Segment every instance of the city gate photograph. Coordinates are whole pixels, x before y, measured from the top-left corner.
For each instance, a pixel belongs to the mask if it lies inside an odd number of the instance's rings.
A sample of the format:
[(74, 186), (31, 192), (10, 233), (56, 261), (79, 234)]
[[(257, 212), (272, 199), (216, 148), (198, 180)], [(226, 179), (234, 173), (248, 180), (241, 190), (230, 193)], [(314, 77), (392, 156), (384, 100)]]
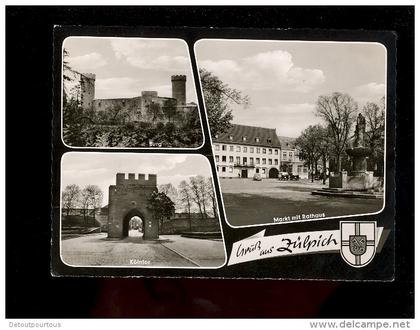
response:
[(71, 152), (63, 155), (61, 170), (62, 195), (60, 212), (61, 232), (60, 251), (63, 262), (72, 266), (121, 266), (128, 267), (219, 268), (225, 263), (225, 254), (218, 207), (209, 162), (203, 155), (170, 155), (152, 154)]
[(358, 42), (329, 42), (202, 39), (196, 43), (195, 48), (206, 110), (211, 132), (214, 159), (220, 183), (227, 221), (232, 226), (236, 227), (297, 221), (318, 221), (334, 217), (353, 216), (379, 213), (384, 207), (385, 180), (386, 92), (386, 75), (387, 55), (386, 50), (380, 43)]

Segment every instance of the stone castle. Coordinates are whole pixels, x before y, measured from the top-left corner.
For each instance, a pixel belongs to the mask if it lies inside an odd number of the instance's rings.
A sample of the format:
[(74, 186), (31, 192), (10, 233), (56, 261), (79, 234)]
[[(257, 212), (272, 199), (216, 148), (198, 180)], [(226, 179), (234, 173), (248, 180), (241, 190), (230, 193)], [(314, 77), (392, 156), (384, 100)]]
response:
[(172, 97), (165, 97), (159, 96), (157, 91), (141, 91), (140, 96), (129, 98), (99, 99), (95, 99), (95, 85), (96, 75), (91, 73), (80, 73), (71, 69), (66, 74), (69, 79), (64, 79), (64, 89), (67, 97), (72, 98), (80, 102), (81, 107), (87, 112), (92, 111), (98, 114), (114, 112), (124, 113), (127, 122), (152, 122), (157, 121), (165, 123), (169, 121), (181, 121), (185, 120), (187, 114), (192, 111), (197, 111), (197, 104), (193, 102), (186, 103), (186, 75), (175, 75), (171, 76), (172, 90)]

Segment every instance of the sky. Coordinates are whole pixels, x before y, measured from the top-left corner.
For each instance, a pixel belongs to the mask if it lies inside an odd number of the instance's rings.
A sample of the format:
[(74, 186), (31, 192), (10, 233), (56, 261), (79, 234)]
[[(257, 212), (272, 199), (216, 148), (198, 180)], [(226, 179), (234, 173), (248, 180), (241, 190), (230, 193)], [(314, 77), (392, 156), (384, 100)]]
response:
[(69, 52), (69, 64), (75, 70), (81, 73), (96, 73), (95, 98), (99, 99), (116, 98), (127, 98), (140, 96), (142, 91), (147, 90), (158, 91), (159, 96), (172, 97), (170, 75), (182, 74), (187, 76), (187, 84), (186, 88), (187, 102), (193, 102), (197, 103), (197, 99), (192, 75), (190, 59), (186, 43), (180, 39), (115, 38), (101, 38), (72, 37), (65, 39), (63, 47)]
[(108, 205), (108, 189), (110, 185), (115, 185), (116, 181), (116, 173), (135, 173), (137, 179), (137, 174), (157, 174), (157, 185), (163, 184), (172, 183), (176, 188), (182, 180), (189, 180), (189, 177), (199, 175), (206, 177), (211, 177), (210, 164), (205, 156), (197, 155), (191, 155), (169, 154), (165, 155), (159, 154), (114, 153), (113, 153), (90, 153), (70, 152), (63, 155), (61, 169), (62, 191), (67, 185), (76, 184), (82, 189), (88, 185), (96, 185), (100, 187), (104, 194), (102, 206)]
[(250, 105), (246, 107), (233, 105), (233, 123), (272, 128), (276, 128), (278, 135), (283, 136), (297, 137), (306, 126), (322, 122), (315, 114), (315, 107), (318, 96), (339, 92), (349, 93), (358, 103), (360, 110), (366, 102), (378, 102), (385, 95), (386, 71), (386, 49), (379, 43), (297, 42), (228, 40), (201, 40), (194, 46), (199, 67), (209, 70), (231, 87), (241, 91), (250, 98)]

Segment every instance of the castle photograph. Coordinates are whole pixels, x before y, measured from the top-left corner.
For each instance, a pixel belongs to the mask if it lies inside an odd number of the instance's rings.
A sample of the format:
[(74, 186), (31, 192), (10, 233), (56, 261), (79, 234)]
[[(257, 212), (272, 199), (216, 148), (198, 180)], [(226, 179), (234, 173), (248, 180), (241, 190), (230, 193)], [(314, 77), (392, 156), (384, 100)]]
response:
[(143, 147), (198, 148), (203, 142), (203, 135), (189, 56), (186, 44), (181, 40), (170, 39), (69, 37), (63, 42), (63, 77), (62, 104), (63, 142), (71, 147), (130, 148)]
[(152, 154), (71, 152), (64, 155), (61, 170), (61, 208), (55, 212), (55, 220), (61, 223), (60, 253), (62, 261), (67, 265), (74, 266), (110, 267), (114, 266), (129, 267), (211, 268), (221, 267), (225, 262), (225, 252), (214, 185), (208, 160), (204, 156), (178, 154), (166, 155)]
[(195, 48), (206, 110), (210, 126), (215, 164), (221, 187), (226, 217), (229, 224), (236, 227), (309, 220), (314, 221), (337, 217), (379, 213), (384, 207), (384, 197), (386, 102), (386, 50), (378, 43), (368, 43), (232, 40), (203, 39), (197, 42)]

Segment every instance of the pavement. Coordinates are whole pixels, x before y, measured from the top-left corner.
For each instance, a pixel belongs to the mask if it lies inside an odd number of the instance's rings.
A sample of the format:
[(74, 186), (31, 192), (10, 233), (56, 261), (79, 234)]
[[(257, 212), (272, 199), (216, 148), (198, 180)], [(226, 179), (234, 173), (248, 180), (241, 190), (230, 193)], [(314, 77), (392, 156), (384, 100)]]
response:
[(348, 199), (341, 197), (332, 197), (312, 195), (311, 192), (324, 187), (328, 187), (328, 182), (324, 186), (321, 181), (316, 181), (312, 183), (310, 180), (290, 181), (282, 181), (275, 179), (265, 179), (261, 181), (254, 181), (251, 179), (221, 179), (221, 188), (228, 222), (234, 226), (240, 226), (272, 223), (276, 222), (274, 218), (284, 219), (288, 221), (308, 220), (301, 218), (304, 216), (319, 215), (318, 220), (324, 218), (371, 213), (379, 212), (384, 204), (382, 199), (373, 200), (363, 199)]
[(106, 233), (92, 234), (82, 236), (61, 241), (61, 255), (64, 262), (73, 266), (107, 266), (154, 267), (179, 267), (186, 268), (209, 267), (218, 267), (223, 265), (225, 261), (225, 253), (222, 240), (214, 240), (187, 238), (182, 237), (178, 235), (161, 235), (159, 240), (151, 241), (146, 241), (142, 239), (142, 234), (135, 230), (131, 230), (129, 236), (122, 240), (108, 239)]

